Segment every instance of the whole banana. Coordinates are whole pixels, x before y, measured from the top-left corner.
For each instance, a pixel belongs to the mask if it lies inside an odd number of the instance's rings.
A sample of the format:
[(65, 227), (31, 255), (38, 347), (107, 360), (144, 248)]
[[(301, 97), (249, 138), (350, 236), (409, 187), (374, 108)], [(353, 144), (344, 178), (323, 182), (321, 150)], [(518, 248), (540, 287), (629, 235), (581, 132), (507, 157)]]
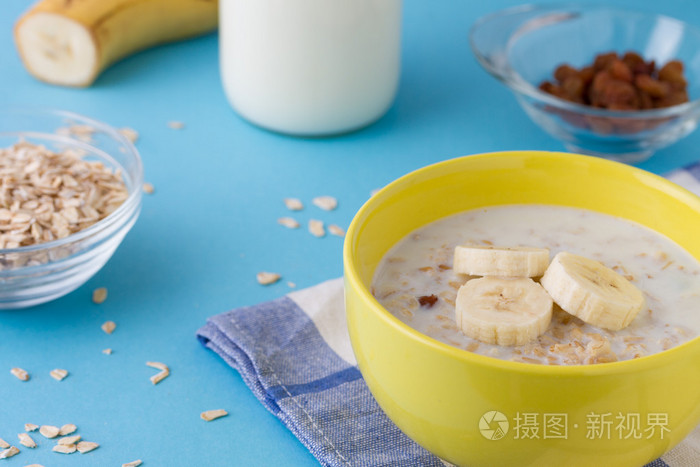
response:
[(19, 53), (26, 68), (37, 78), (48, 83), (70, 86), (89, 86), (105, 68), (117, 61), (137, 51), (159, 44), (191, 37), (215, 30), (218, 19), (218, 0), (41, 0), (22, 16), (15, 25), (14, 36)]

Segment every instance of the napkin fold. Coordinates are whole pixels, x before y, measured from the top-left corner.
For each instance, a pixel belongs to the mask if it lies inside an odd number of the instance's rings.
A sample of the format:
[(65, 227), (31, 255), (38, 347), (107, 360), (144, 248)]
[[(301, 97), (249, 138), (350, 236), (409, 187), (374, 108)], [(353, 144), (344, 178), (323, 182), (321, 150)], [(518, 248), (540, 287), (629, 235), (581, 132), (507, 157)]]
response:
[(407, 437), (384, 415), (367, 388), (354, 361), (345, 324), (342, 279), (335, 279), (266, 303), (238, 309), (212, 317), (197, 335), (203, 344), (217, 353), (231, 366), (239, 371), (245, 382), (264, 406), (282, 421), (324, 466), (443, 466), (441, 462)]
[[(419, 446), (399, 430), (382, 411), (369, 391), (357, 367), (351, 348), (345, 320), (342, 279), (334, 279), (262, 304), (237, 309), (214, 316), (196, 334), (203, 345), (215, 352), (240, 373), (244, 381), (263, 405), (283, 422), (322, 464), (328, 466), (413, 466), (444, 467), (445, 463)], [(647, 467), (687, 467), (700, 465), (700, 426), (673, 450), (651, 463)], [(667, 178), (700, 195), (700, 163), (668, 174)]]

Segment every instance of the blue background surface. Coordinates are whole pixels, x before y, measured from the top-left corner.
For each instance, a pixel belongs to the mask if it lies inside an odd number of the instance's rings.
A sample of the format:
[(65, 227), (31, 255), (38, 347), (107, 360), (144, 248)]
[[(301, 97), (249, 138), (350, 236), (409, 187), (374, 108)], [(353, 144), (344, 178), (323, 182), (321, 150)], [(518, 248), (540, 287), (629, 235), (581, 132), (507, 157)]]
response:
[[(281, 199), (298, 196), (308, 207), (294, 216), (304, 225), (311, 217), (346, 227), (371, 191), (416, 168), (445, 159), (480, 152), (527, 149), (564, 150), (526, 117), (508, 91), (479, 67), (468, 48), (467, 30), (479, 16), (518, 3), (513, 1), (409, 0), (404, 1), (402, 77), (399, 93), (391, 110), (376, 124), (356, 133), (329, 139), (295, 139), (258, 129), (239, 118), (227, 103), (219, 82), (217, 34), (141, 52), (113, 66), (89, 89), (65, 89), (37, 82), (22, 68), (12, 40), (12, 24), (31, 3), (26, 0), (4, 0), (0, 21), (0, 107), (52, 107), (75, 111), (118, 127), (129, 126), (141, 133), (137, 143), (145, 168), (145, 178), (155, 186), (156, 194), (145, 196), (140, 219), (107, 265), (83, 287), (55, 302), (20, 311), (0, 311), (0, 437), (15, 445), (25, 423), (61, 425), (74, 422), (83, 438), (102, 444), (91, 454), (66, 456), (50, 452), (53, 442), (35, 434), (39, 447), (2, 462), (9, 467), (38, 463), (48, 466), (118, 465), (139, 458), (148, 466), (207, 465), (316, 465), (315, 459), (248, 391), (238, 374), (197, 342), (193, 334), (212, 315), (236, 307), (272, 299), (289, 292), (288, 280), (302, 288), (342, 274), (342, 239), (332, 236), (317, 240), (304, 229), (289, 230), (277, 225), (276, 218), (290, 214)], [(646, 160), (640, 167), (659, 173), (699, 160), (700, 131)], [(607, 2), (680, 17), (700, 27), (700, 5), (693, 1), (628, 1)], [(148, 380), (156, 371), (143, 364), (149, 359), (168, 363), (172, 375), (155, 387)], [(339, 199), (339, 209), (326, 213), (311, 205), (312, 197), (328, 194)], [(263, 269), (283, 274), (281, 282), (266, 288), (257, 284), (254, 275)], [(217, 408), (228, 409), (230, 416), (207, 424), (199, 419), (200, 411)], [(92, 289), (102, 286), (109, 288), (108, 300), (99, 306), (91, 302)], [(8, 372), (15, 365), (31, 372), (32, 380), (22, 383)], [(59, 384), (48, 375), (53, 368), (66, 368), (71, 375)], [(99, 326), (109, 318), (119, 326), (111, 336), (102, 332)], [(166, 126), (174, 119), (187, 125), (179, 131)], [(107, 346), (115, 350), (111, 357), (100, 353)]]

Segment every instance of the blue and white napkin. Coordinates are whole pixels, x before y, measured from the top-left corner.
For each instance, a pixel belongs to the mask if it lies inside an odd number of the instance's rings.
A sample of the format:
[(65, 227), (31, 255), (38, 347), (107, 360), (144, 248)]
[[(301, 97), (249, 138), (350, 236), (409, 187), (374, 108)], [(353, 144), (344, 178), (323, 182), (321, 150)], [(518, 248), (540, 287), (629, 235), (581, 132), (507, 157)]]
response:
[[(266, 303), (237, 309), (213, 317), (196, 333), (202, 344), (213, 350), (240, 373), (245, 382), (264, 406), (282, 421), (322, 464), (328, 466), (414, 466), (443, 467), (445, 463), (416, 444), (400, 431), (380, 409), (363, 380), (352, 352), (345, 321), (342, 279), (334, 279)], [(700, 426), (677, 447), (646, 467), (687, 467), (700, 465)], [(700, 195), (700, 163), (672, 173), (666, 177)]]

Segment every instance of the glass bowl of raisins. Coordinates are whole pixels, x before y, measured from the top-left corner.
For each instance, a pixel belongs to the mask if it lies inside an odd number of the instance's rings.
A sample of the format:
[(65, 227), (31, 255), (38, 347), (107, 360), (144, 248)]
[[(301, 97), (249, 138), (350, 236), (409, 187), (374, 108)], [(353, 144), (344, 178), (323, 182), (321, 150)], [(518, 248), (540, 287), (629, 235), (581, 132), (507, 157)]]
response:
[(637, 11), (595, 5), (568, 5), (558, 6), (524, 5), (486, 16), (478, 20), (470, 31), (470, 42), (477, 59), (488, 72), (508, 86), (531, 119), (564, 144), (569, 151), (599, 156), (629, 163), (639, 162), (649, 157), (657, 150), (673, 143), (695, 130), (700, 119), (700, 30), (674, 18)]

